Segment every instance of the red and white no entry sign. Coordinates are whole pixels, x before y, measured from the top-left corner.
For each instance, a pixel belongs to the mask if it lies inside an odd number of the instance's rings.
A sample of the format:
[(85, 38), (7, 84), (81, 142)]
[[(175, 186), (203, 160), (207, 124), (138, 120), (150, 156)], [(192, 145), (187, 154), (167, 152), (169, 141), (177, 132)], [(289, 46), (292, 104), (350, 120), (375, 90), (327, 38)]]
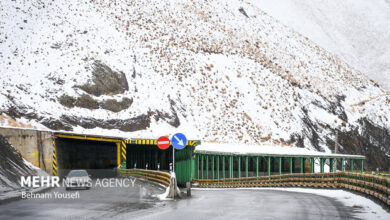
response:
[(170, 142), (169, 138), (165, 137), (160, 137), (157, 142), (157, 146), (161, 149), (163, 149), (163, 150), (168, 148), (170, 144)]

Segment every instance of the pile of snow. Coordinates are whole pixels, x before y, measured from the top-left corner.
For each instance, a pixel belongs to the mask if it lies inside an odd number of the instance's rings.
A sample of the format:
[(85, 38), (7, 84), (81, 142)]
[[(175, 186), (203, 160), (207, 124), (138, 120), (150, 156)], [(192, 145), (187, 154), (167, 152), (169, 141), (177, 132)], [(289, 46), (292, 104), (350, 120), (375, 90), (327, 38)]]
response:
[[(151, 123), (144, 129), (131, 133), (114, 129), (108, 130), (97, 127), (74, 125), (73, 132), (155, 138), (175, 133), (179, 130), (191, 139), (253, 144), (296, 144), (295, 140), (300, 139), (306, 148), (330, 152), (327, 140), (336, 138), (329, 128), (342, 128), (346, 132), (361, 127), (359, 120), (365, 118), (379, 126), (390, 128), (390, 96), (360, 72), (278, 21), (261, 10), (250, 0), (202, 1), (183, 0), (139, 1), (65, 1), (33, 0), (29, 1), (0, 1), (0, 69), (2, 73), (0, 81), (0, 110), (13, 114), (19, 124), (43, 127), (41, 123), (53, 120), (63, 121), (64, 117), (74, 117), (73, 123), (92, 120), (103, 120), (132, 119), (153, 112), (163, 115), (177, 115), (181, 125), (174, 126), (156, 116), (151, 118)], [(93, 66), (96, 61), (103, 63), (115, 71), (125, 73), (130, 89), (121, 94), (93, 96), (96, 101), (111, 99), (119, 101), (125, 97), (133, 99), (132, 106), (119, 112), (113, 112), (100, 108), (92, 110), (80, 107), (67, 108), (57, 101), (63, 95), (79, 98), (87, 93), (79, 87), (92, 81)], [(311, 129), (304, 126), (307, 119), (320, 128), (317, 146), (310, 141), (314, 135)], [(12, 120), (3, 113), (0, 117), (0, 125), (9, 126)]]
[[(176, 181), (176, 176), (175, 172), (170, 172), (170, 176), (171, 184), (170, 186), (166, 186), (166, 189), (164, 193), (156, 195), (153, 196), (157, 198), (160, 200), (172, 200), (175, 198), (169, 198), (168, 196), (170, 195), (171, 191), (171, 189), (172, 181)], [(179, 197), (181, 197), (181, 192), (178, 186), (177, 187), (176, 183), (174, 187), (176, 192)]]
[(169, 196), (170, 188), (168, 187), (166, 187), (166, 189), (164, 193), (156, 195), (154, 196), (156, 197), (160, 200), (174, 200), (171, 198), (167, 198), (168, 194)]

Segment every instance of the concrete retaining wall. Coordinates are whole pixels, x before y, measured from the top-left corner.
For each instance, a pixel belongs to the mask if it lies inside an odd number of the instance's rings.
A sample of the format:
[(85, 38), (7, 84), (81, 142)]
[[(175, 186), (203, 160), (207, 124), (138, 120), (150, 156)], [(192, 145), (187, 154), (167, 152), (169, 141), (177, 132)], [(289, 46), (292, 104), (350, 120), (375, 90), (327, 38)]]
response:
[(52, 162), (53, 146), (51, 137), (52, 133), (51, 132), (31, 130), (24, 129), (4, 128), (0, 128), (0, 134), (4, 136), (8, 141), (11, 144), (18, 150), (25, 159), (43, 170), (51, 174), (52, 168)]

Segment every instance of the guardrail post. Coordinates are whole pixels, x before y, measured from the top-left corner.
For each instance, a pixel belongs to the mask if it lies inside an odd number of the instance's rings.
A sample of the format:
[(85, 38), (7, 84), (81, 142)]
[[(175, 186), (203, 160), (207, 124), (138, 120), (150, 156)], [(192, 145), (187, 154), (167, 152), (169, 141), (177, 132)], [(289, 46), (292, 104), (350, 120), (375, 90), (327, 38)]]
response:
[(248, 156), (246, 156), (245, 161), (245, 176), (248, 177), (248, 160), (249, 160)]
[(311, 173), (314, 173), (315, 171), (314, 164), (315, 166), (315, 158), (313, 157), (310, 158), (311, 162)]
[(320, 158), (320, 172), (323, 173), (324, 173), (324, 158)]
[(211, 178), (214, 179), (215, 179), (215, 163), (214, 162), (215, 156), (211, 156), (211, 161), (212, 173)]
[(335, 172), (334, 169), (334, 159), (332, 158), (330, 158), (330, 172), (333, 172), (331, 173)]
[(142, 149), (139, 149), (138, 153), (137, 157), (138, 155), (138, 159), (139, 163), (137, 163), (137, 168), (138, 168), (142, 169), (143, 167), (143, 163), (142, 159), (143, 151)]
[(191, 179), (195, 179), (196, 167), (196, 161), (194, 157), (193, 157), (191, 153), (189, 156), (191, 159), (189, 161), (191, 176), (190, 182), (191, 181), (193, 180)]
[(256, 160), (256, 177), (259, 177), (259, 158), (257, 155)]
[(219, 172), (220, 174), (219, 160), (219, 155), (217, 155), (216, 158), (216, 179), (219, 179), (220, 177)]
[(225, 156), (222, 156), (222, 178), (225, 179), (225, 171), (226, 173), (225, 166)]
[(206, 155), (206, 179), (209, 179), (209, 174), (208, 176), (209, 172), (209, 157), (210, 156)]
[(344, 158), (341, 158), (341, 171), (344, 171)]
[(135, 152), (134, 153), (134, 158), (135, 160), (133, 164), (134, 167), (132, 168), (136, 168), (135, 169), (140, 166), (139, 155), (139, 149), (136, 148)]
[(352, 159), (350, 159), (350, 170), (353, 171), (354, 169), (354, 160)]
[(191, 195), (191, 182), (186, 182), (187, 196), (188, 197), (192, 196)]
[[(161, 170), (162, 164), (162, 162), (161, 155), (162, 157), (161, 152), (160, 150), (157, 154), (157, 167), (156, 165), (157, 169), (157, 170)], [(194, 157), (196, 157), (195, 154)], [(195, 166), (194, 166), (195, 168), (197, 167)]]
[(302, 158), (304, 157), (300, 158), (300, 173), (304, 173), (304, 158)]
[(141, 153), (142, 154), (141, 158), (142, 162), (141, 161), (142, 165), (141, 167), (141, 163), (139, 167), (141, 169), (145, 169), (146, 165), (146, 151), (144, 148)]
[(138, 168), (141, 167), (141, 153), (140, 149), (136, 149), (138, 150), (135, 152), (135, 158), (136, 160), (134, 164), (134, 168), (137, 169), (138, 166)]
[(233, 156), (229, 156), (229, 178), (233, 178)]
[(295, 163), (297, 158), (293, 158), (292, 161), (293, 172), (295, 172), (295, 166), (296, 168)]
[(135, 148), (134, 155), (134, 161), (132, 165), (133, 165), (133, 169), (134, 168), (140, 167), (139, 156), (139, 149)]
[(241, 176), (241, 158), (242, 157), (238, 156), (238, 178), (242, 177)]
[(293, 168), (292, 159), (294, 158), (290, 157), (289, 160), (289, 169), (290, 173), (293, 173)]
[(364, 171), (364, 161), (365, 160), (361, 159), (361, 173), (365, 172)]
[(200, 159), (199, 161), (199, 155), (196, 155), (196, 163), (195, 167), (196, 171), (195, 170), (196, 174), (196, 179), (199, 179), (199, 163)]
[(204, 155), (201, 155), (201, 179), (204, 179)]
[(128, 157), (129, 156), (127, 164), (128, 169), (129, 168), (133, 168), (134, 167), (135, 159), (134, 161), (135, 156), (134, 158), (134, 153), (135, 153), (133, 148), (132, 148), (127, 149), (131, 151), (129, 153)]
[(278, 164), (279, 175), (283, 174), (282, 173), (282, 157), (279, 157), (279, 166)]
[(128, 160), (129, 162), (127, 163), (127, 167), (130, 169), (134, 167), (134, 152), (133, 150), (130, 152), (129, 153), (128, 157), (129, 156)]
[(135, 168), (136, 167), (137, 159), (137, 152), (136, 148), (134, 148), (131, 154), (133, 159), (132, 160), (131, 168)]
[(268, 162), (267, 167), (267, 173), (269, 177), (271, 174), (271, 157), (268, 157), (267, 164)]

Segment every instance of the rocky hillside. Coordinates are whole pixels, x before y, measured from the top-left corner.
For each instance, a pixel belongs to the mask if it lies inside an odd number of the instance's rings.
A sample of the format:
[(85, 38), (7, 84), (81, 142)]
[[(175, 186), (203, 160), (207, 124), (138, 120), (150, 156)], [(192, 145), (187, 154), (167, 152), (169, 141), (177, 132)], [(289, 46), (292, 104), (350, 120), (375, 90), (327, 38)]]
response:
[[(20, 182), (21, 180), (21, 176), (29, 176), (36, 175), (37, 171), (28, 166), (23, 159), (20, 153), (13, 147), (9, 144), (6, 138), (0, 135), (0, 194), (5, 193), (9, 191), (13, 191), (21, 188)], [(0, 200), (3, 199), (1, 195)]]
[(333, 150), (336, 130), (340, 132), (341, 152), (367, 155), (367, 168), (390, 169), (390, 95), (354, 68), (268, 15), (247, 0), (205, 1), (175, 0), (147, 1), (37, 1), (33, 0), (28, 2), (8, 1), (0, 3), (0, 108), (2, 112), (0, 123), (5, 126), (38, 126), (56, 130), (121, 135), (129, 137), (157, 137), (179, 131), (186, 133), (189, 138), (232, 143), (270, 143), (302, 147), (327, 152)]

